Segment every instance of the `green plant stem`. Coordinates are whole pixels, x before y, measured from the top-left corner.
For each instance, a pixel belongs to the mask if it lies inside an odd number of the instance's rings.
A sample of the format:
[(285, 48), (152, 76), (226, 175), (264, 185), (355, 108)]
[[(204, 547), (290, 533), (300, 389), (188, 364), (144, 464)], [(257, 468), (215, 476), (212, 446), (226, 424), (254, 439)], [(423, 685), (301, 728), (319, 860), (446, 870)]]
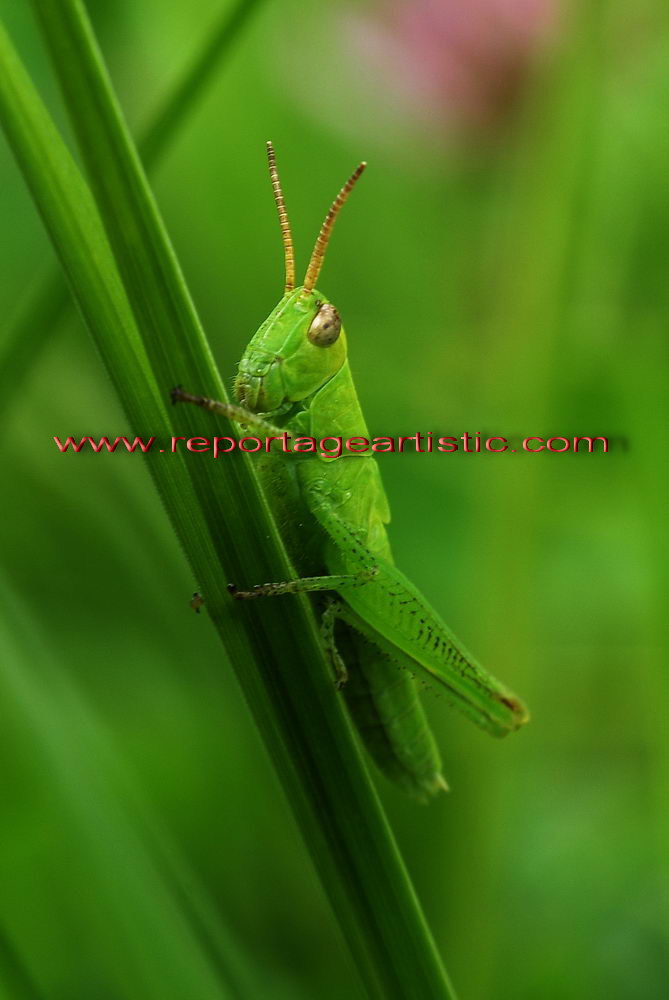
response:
[[(192, 913), (197, 894), (178, 881), (183, 869), (179, 856), (153, 833), (156, 825), (140, 796), (135, 794), (121, 758), (105, 737), (103, 728), (42, 640), (30, 614), (0, 572), (0, 690), (7, 717), (16, 720), (18, 731), (28, 736), (26, 752), (46, 762), (54, 803), (43, 806), (54, 825), (55, 857), (64, 838), (76, 844), (70, 872), (63, 873), (66, 900), (61, 900), (55, 887), (52, 915), (77, 903), (82, 916), (92, 904), (84, 962), (95, 963), (107, 996), (140, 996), (146, 1000), (239, 1000), (258, 996), (258, 981), (227, 939), (218, 953), (204, 944), (201, 926)], [(2, 996), (42, 998), (53, 994), (43, 981), (33, 994), (26, 991), (35, 975), (46, 971), (39, 961), (40, 945), (36, 945), (35, 954), (10, 954), (13, 932), (21, 942), (20, 917), (12, 922), (10, 902), (2, 900), (0, 920), (8, 925), (5, 948), (0, 930), (0, 968), (11, 971), (23, 990)], [(60, 981), (61, 995), (68, 995), (74, 984)], [(39, 851), (35, 868), (40, 872)]]
[[(158, 164), (170, 142), (175, 138), (187, 117), (204, 93), (233, 50), (233, 45), (263, 0), (239, 0), (231, 12), (226, 10), (208, 32), (202, 44), (185, 69), (174, 82), (140, 133), (138, 140), (138, 149), (145, 168), (149, 172)], [(55, 331), (68, 313), (71, 302), (71, 295), (59, 268), (54, 266), (48, 269), (10, 323), (0, 346), (0, 419), (12, 411), (18, 393), (28, 372), (43, 352)]]
[[(207, 601), (206, 607), (223, 642), (370, 996), (428, 1000), (452, 997), (449, 983), (335, 689), (307, 600), (294, 596), (243, 607), (231, 601), (224, 586), (228, 580), (254, 582), (288, 577), (293, 574), (247, 457), (217, 465), (198, 454), (153, 455), (148, 466)], [(10, 141), (67, 274), (77, 301), (104, 359), (136, 433), (210, 436), (216, 423), (195, 408), (167, 408), (169, 388), (180, 381), (210, 395), (224, 396), (224, 389), (109, 82), (82, 7), (68, 0), (41, 0), (35, 5), (61, 84), (95, 197), (94, 202), (6, 37), (1, 40), (0, 112)]]
[(239, 0), (231, 11), (226, 11), (209, 31), (201, 47), (172, 86), (141, 132), (138, 142), (138, 149), (145, 169), (149, 170), (155, 165), (215, 76), (232, 52), (234, 44), (263, 0)]

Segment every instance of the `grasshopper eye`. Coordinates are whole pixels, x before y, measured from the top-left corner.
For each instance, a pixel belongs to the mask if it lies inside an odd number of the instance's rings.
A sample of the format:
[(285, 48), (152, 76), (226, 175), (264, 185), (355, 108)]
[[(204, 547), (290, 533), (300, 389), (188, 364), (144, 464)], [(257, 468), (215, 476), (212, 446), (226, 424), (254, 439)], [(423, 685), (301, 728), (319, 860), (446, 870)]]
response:
[(327, 347), (333, 344), (339, 336), (341, 329), (341, 321), (338, 313), (334, 306), (328, 303), (324, 303), (319, 309), (310, 326), (307, 334), (310, 341), (315, 345), (321, 347)]

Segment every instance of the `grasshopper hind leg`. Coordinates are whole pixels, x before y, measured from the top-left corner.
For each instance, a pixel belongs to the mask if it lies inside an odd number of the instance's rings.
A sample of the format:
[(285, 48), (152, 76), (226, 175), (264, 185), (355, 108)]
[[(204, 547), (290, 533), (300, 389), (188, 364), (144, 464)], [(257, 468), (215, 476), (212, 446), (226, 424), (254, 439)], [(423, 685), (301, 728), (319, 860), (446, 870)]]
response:
[(336, 685), (339, 690), (343, 689), (348, 682), (349, 678), (347, 666), (336, 645), (334, 632), (340, 603), (328, 597), (321, 619), (321, 634), (327, 655), (331, 662), (336, 679)]
[[(323, 615), (322, 634), (350, 715), (368, 752), (377, 766), (388, 779), (420, 801), (424, 801), (448, 787), (441, 773), (441, 762), (435, 742), (426, 720), (412, 677), (368, 639), (340, 618), (341, 603), (330, 600)], [(341, 684), (342, 670), (346, 673), (346, 684)]]

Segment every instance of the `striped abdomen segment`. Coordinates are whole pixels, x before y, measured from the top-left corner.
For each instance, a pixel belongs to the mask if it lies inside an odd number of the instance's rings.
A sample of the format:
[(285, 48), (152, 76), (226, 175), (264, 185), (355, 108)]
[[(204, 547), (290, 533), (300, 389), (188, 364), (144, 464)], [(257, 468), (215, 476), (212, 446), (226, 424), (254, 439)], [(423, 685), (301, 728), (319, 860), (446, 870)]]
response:
[(337, 647), (348, 667), (349, 675), (344, 694), (348, 709), (366, 748), (381, 771), (391, 780), (419, 799), (423, 800), (448, 787), (441, 774), (441, 763), (436, 745), (417, 695), (415, 684), (411, 676), (388, 657), (372, 642), (344, 623), (339, 623), (336, 632)]

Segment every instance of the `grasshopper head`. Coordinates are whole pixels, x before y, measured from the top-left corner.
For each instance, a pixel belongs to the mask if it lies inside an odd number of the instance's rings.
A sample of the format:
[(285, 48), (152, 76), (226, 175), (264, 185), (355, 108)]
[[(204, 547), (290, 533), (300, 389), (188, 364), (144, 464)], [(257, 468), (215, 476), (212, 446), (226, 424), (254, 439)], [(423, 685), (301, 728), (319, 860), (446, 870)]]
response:
[(235, 397), (245, 407), (256, 412), (270, 413), (312, 395), (337, 372), (346, 359), (346, 339), (339, 315), (335, 307), (315, 288), (334, 223), (341, 208), (367, 164), (361, 163), (342, 188), (329, 210), (319, 233), (302, 286), (295, 287), (295, 264), (291, 232), (278, 175), (272, 144), (268, 142), (268, 161), (283, 239), (286, 274), (284, 297), (256, 333), (243, 356), (235, 383)]
[(316, 291), (305, 293), (302, 286), (285, 295), (252, 339), (240, 363), (235, 385), (235, 395), (240, 404), (254, 412), (273, 413), (286, 404), (298, 402), (312, 395), (337, 372), (346, 359), (346, 338), (337, 310)]

